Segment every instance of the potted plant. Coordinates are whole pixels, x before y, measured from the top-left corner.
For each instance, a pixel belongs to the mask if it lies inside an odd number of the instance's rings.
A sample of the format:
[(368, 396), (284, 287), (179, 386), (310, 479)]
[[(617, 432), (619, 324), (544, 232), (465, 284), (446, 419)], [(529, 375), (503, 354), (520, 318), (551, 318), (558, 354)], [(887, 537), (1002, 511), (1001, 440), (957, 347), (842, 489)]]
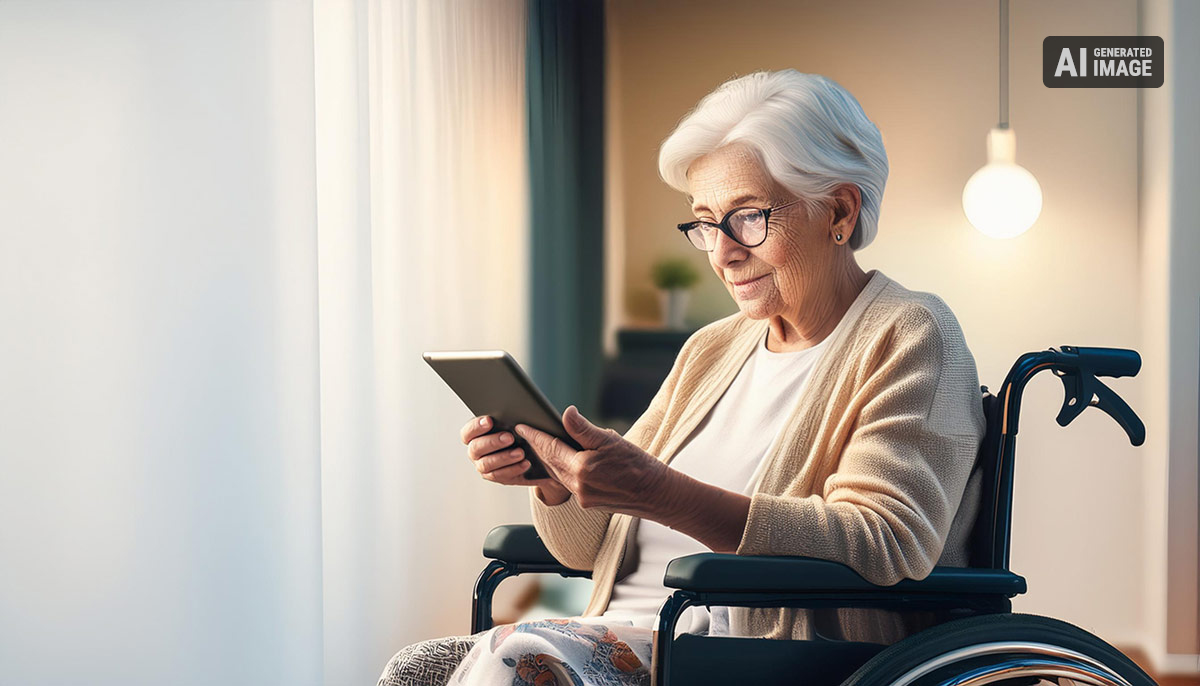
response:
[(659, 260), (652, 266), (652, 279), (658, 291), (658, 295), (665, 326), (672, 329), (685, 329), (684, 318), (691, 288), (699, 280), (699, 272), (689, 260), (681, 257), (667, 257)]

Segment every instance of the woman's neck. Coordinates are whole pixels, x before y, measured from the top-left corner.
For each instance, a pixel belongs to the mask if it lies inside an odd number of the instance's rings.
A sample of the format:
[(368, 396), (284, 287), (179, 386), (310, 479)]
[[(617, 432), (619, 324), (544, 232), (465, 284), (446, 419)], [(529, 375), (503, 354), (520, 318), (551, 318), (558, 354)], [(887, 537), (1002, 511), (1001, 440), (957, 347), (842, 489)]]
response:
[(770, 317), (767, 349), (772, 352), (790, 352), (809, 348), (818, 344), (831, 334), (870, 279), (870, 275), (862, 270), (852, 259), (845, 269), (836, 272), (834, 277), (823, 281), (823, 287), (809, 292), (806, 303), (802, 303), (791, 315), (778, 315)]

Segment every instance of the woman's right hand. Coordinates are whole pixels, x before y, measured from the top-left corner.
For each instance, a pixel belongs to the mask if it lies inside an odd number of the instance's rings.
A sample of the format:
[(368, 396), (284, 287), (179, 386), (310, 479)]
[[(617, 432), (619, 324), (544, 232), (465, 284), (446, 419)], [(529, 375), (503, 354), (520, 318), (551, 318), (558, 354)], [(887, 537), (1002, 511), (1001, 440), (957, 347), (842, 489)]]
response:
[(464, 426), (461, 432), (462, 441), (468, 448), (468, 456), (484, 480), (507, 485), (535, 486), (537, 497), (549, 506), (559, 504), (570, 498), (570, 492), (554, 478), (527, 479), (523, 475), (531, 466), (522, 449), (514, 445), (514, 434), (508, 430), (489, 434), (493, 427), (493, 419), (487, 415), (475, 417)]

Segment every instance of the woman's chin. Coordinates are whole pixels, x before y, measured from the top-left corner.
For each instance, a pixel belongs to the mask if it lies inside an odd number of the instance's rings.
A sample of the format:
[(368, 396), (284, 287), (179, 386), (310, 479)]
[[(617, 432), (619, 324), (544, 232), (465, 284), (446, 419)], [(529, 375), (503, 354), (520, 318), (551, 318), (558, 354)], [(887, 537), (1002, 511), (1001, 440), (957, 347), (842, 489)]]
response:
[(735, 297), (735, 300), (741, 312), (749, 318), (755, 320), (767, 318), (770, 314), (765, 306), (767, 304), (760, 298), (755, 298), (739, 299)]

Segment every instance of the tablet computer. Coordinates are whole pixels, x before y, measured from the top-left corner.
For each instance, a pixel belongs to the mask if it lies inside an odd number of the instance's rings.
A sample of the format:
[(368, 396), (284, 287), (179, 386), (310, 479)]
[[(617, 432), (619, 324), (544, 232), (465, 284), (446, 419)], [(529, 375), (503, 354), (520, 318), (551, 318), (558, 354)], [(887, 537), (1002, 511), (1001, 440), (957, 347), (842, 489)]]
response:
[(423, 358), (464, 403), (475, 416), (489, 415), (493, 420), (493, 428), (488, 434), (506, 430), (513, 433), (515, 447), (521, 447), (531, 466), (523, 475), (527, 479), (545, 478), (549, 476), (537, 455), (513, 429), (517, 424), (525, 424), (555, 436), (576, 450), (582, 449), (563, 428), (560, 412), (553, 406), (528, 375), (507, 352), (500, 350), (460, 351), (425, 352)]

